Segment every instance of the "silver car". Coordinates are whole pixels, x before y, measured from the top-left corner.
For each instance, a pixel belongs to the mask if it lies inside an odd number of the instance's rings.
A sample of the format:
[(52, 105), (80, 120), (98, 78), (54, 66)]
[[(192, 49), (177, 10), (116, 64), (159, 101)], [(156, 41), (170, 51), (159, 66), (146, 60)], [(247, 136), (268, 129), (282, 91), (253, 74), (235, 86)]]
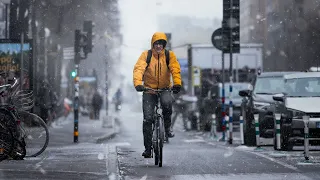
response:
[[(309, 116), (309, 136), (310, 144), (320, 144), (320, 72), (302, 72), (300, 73), (289, 74), (284, 76), (285, 82), (285, 93), (273, 96), (273, 99), (278, 102), (274, 106), (275, 112), (281, 113), (281, 124), (280, 128), (281, 136), (280, 138), (281, 150), (292, 150), (294, 145), (299, 145), (303, 144), (304, 136), (304, 122), (302, 118), (304, 116)], [(276, 147), (276, 138), (274, 143)]]

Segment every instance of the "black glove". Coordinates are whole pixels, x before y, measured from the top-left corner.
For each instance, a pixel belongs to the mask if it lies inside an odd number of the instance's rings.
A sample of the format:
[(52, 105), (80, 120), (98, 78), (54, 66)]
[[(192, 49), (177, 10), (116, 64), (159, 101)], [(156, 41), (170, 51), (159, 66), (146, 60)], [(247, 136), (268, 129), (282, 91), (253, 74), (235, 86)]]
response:
[(181, 86), (179, 85), (174, 85), (172, 88), (173, 93), (176, 94), (180, 92), (181, 88)]
[(138, 85), (135, 87), (136, 91), (141, 92), (145, 90), (145, 87), (142, 85)]

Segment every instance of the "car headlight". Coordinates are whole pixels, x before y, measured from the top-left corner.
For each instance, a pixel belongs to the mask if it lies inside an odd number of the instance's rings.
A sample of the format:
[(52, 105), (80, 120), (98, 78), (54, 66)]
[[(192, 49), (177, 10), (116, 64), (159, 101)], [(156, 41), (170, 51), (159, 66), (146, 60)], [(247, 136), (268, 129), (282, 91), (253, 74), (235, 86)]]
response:
[(303, 116), (307, 114), (305, 112), (292, 109), (288, 109), (287, 113), (288, 111), (288, 116), (291, 118), (298, 119), (302, 119)]
[(263, 109), (268, 106), (270, 106), (270, 103), (262, 102), (253, 102), (254, 106), (254, 108), (259, 109)]

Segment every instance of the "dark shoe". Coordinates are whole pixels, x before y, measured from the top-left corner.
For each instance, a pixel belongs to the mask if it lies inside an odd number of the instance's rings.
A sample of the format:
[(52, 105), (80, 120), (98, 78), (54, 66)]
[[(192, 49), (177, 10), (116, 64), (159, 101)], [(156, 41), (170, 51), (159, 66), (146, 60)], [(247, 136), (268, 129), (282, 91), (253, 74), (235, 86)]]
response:
[(173, 138), (175, 136), (173, 132), (169, 131), (170, 132), (166, 132), (166, 136), (169, 138)]
[(147, 149), (142, 153), (142, 156), (144, 156), (144, 158), (151, 158), (151, 150)]

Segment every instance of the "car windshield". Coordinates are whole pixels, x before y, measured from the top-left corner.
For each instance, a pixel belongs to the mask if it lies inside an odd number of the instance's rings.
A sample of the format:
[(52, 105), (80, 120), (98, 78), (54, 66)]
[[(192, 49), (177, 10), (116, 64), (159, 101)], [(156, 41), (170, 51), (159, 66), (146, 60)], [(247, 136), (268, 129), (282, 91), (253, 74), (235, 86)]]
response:
[(256, 83), (254, 89), (254, 93), (257, 94), (273, 94), (282, 93), (284, 90), (284, 81), (282, 76), (277, 76), (279, 77), (261, 77), (257, 78)]
[[(232, 89), (232, 97), (235, 98), (242, 98), (239, 95), (239, 91), (242, 90), (247, 89), (249, 88), (249, 84), (233, 84)], [(231, 85), (227, 84), (225, 86), (225, 97), (228, 97), (226, 98), (230, 97), (230, 92), (229, 88), (230, 86)], [(220, 88), (220, 97), (222, 97), (222, 88)]]
[(306, 78), (301, 78), (289, 79), (285, 80), (285, 91), (289, 97), (309, 97), (320, 96), (320, 77), (308, 77)]

